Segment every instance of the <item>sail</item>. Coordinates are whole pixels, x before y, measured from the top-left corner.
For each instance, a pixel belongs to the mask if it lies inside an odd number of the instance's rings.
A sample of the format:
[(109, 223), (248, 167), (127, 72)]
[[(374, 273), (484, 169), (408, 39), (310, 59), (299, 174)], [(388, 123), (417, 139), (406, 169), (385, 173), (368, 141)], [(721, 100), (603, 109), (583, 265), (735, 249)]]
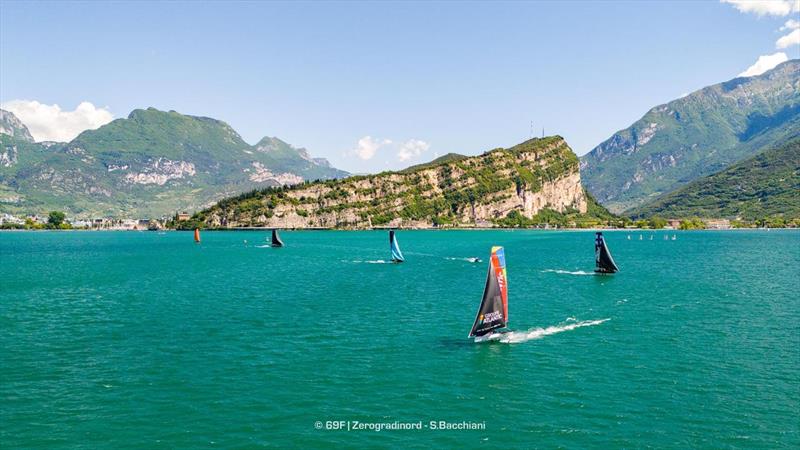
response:
[(390, 230), (389, 235), (390, 242), (391, 258), (393, 262), (403, 262), (404, 258), (398, 244), (395, 234), (394, 230)]
[(200, 235), (199, 228), (195, 228), (194, 233), (194, 241), (197, 243), (201, 242), (200, 241)]
[(284, 245), (278, 234), (278, 233), (277, 229), (273, 229), (272, 232), (271, 245), (274, 247), (283, 247)]
[(506, 267), (503, 247), (496, 246), (492, 248), (488, 272), (482, 300), (469, 336), (482, 336), (495, 329), (505, 327), (508, 321), (508, 304)]
[(595, 251), (596, 267), (595, 272), (602, 273), (614, 273), (619, 270), (608, 248), (601, 232), (596, 232)]

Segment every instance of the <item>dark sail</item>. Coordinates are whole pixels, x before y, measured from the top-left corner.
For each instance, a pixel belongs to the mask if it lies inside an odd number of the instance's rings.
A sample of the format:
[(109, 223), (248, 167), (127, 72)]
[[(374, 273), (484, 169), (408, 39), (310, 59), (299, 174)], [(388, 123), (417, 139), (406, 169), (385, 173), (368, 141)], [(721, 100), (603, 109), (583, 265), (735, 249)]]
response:
[(604, 238), (601, 232), (596, 232), (595, 249), (596, 267), (595, 272), (602, 273), (614, 273), (619, 270), (607, 246)]
[(508, 320), (508, 304), (506, 271), (503, 247), (493, 247), (491, 254), (488, 272), (482, 299), (476, 318), (469, 336), (482, 336), (496, 329), (506, 327)]
[(272, 232), (272, 240), (271, 245), (274, 247), (283, 247), (284, 245), (278, 234), (277, 229), (273, 229)]
[(391, 260), (397, 263), (404, 262), (404, 258), (398, 244), (396, 239), (394, 230), (390, 230), (389, 235), (391, 256)]

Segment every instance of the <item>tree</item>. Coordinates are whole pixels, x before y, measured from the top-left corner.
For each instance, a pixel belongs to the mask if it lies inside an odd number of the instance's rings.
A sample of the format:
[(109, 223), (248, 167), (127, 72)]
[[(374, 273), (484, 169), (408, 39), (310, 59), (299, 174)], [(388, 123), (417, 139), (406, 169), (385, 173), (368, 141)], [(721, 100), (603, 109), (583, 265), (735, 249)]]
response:
[(58, 211), (50, 211), (48, 218), (48, 222), (47, 224), (48, 228), (57, 229), (61, 228), (65, 220), (65, 213)]
[(660, 229), (667, 225), (667, 220), (661, 217), (658, 216), (654, 216), (649, 219), (650, 228), (656, 229)]

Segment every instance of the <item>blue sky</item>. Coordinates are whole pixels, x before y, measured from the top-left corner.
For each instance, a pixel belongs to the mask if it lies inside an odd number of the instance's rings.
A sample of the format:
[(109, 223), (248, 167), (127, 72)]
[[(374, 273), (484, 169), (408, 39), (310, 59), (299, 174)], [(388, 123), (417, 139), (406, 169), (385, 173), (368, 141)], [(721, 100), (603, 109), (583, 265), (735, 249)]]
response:
[(800, 57), (797, 44), (778, 51), (775, 41), (789, 31), (779, 29), (788, 21), (800, 18), (789, 0), (789, 13), (760, 12), (717, 2), (517, 2), (507, 3), (349, 2), (345, 3), (187, 2), (160, 3), (28, 2), (0, 0), (0, 104), (23, 100), (61, 106), (58, 115), (86, 101), (103, 110), (100, 119), (69, 116), (72, 125), (125, 116), (133, 109), (149, 106), (228, 121), (251, 144), (267, 134), (309, 149), (313, 155), (328, 157), (335, 166), (358, 173), (403, 167), (452, 151), (473, 154), (528, 139), (532, 120), (536, 134), (562, 134), (578, 154), (584, 153), (655, 106), (702, 87), (733, 78), (753, 64), (759, 56), (783, 52), (790, 58)]

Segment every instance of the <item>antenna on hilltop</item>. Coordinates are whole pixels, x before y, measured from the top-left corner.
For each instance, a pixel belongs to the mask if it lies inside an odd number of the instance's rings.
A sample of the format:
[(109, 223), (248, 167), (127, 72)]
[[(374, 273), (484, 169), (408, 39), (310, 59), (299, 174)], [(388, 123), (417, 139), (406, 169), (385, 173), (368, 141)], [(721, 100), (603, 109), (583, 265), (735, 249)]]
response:
[(533, 134), (534, 130), (533, 125), (533, 121), (531, 121), (530, 126), (530, 134), (529, 139), (533, 138)]
[(542, 138), (543, 138), (545, 137), (544, 128), (543, 126), (542, 131)]

